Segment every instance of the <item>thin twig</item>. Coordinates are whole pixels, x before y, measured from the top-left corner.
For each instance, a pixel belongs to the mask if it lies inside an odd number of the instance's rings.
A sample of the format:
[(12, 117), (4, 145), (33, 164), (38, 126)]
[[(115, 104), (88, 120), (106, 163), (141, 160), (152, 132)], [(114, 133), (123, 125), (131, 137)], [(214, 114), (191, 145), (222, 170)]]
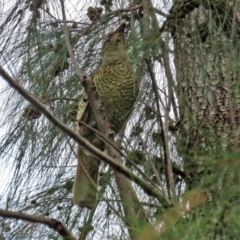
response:
[(174, 81), (170, 65), (168, 46), (167, 42), (170, 42), (167, 34), (166, 41), (166, 42), (160, 40), (161, 44), (163, 47), (163, 55), (162, 53), (163, 59), (165, 72), (166, 78), (167, 76), (168, 85), (168, 89), (170, 96), (169, 101), (170, 99), (170, 103), (172, 103), (173, 107), (174, 114), (177, 122), (178, 121), (179, 121), (178, 113), (177, 112), (175, 100), (173, 92), (174, 89), (176, 96), (177, 94), (177, 88), (175, 83), (174, 82)]
[(157, 90), (157, 85), (154, 73), (153, 72), (150, 63), (148, 59), (146, 59), (146, 61), (150, 74), (152, 80), (153, 88), (155, 95), (156, 99), (157, 111), (158, 111), (157, 118), (160, 125), (161, 132), (163, 143), (164, 155), (165, 167), (166, 165), (165, 172), (167, 182), (167, 186), (169, 194), (169, 196), (172, 196), (174, 199), (176, 195), (175, 192), (175, 186), (173, 173), (172, 168), (172, 166), (169, 153), (167, 141), (167, 136), (168, 132), (165, 132), (165, 130), (161, 116), (159, 102), (160, 96)]
[(75, 68), (80, 79), (82, 79), (87, 76), (83, 74), (83, 73), (80, 69), (76, 59), (73, 53), (73, 51), (70, 43), (69, 32), (66, 23), (66, 18), (64, 5), (64, 1), (62, 0), (60, 0), (62, 13), (63, 19), (63, 27), (65, 40), (68, 52)]
[(74, 101), (79, 102), (79, 99), (74, 98), (62, 97), (54, 97), (56, 98), (52, 98), (48, 101), (54, 101), (61, 100)]
[(125, 8), (121, 9), (118, 9), (107, 13), (102, 15), (98, 21), (100, 21), (105, 18), (109, 16), (111, 16), (117, 14), (121, 12), (127, 12), (136, 10), (142, 7), (143, 5), (144, 4), (140, 4), (134, 7), (123, 9)]
[[(172, 191), (171, 193), (172, 187), (171, 180), (168, 176), (172, 177), (169, 175), (167, 170), (169, 169), (169, 156), (168, 149), (166, 143), (166, 136), (164, 132), (164, 128), (163, 123), (161, 116), (159, 101), (161, 101), (160, 95), (159, 94), (157, 85), (155, 77), (155, 74), (154, 74), (150, 63), (148, 59), (145, 59), (150, 75), (152, 81), (152, 85), (154, 92), (156, 100), (157, 112), (157, 120), (159, 132), (161, 135), (163, 144), (164, 162), (165, 160), (166, 169), (165, 173), (167, 185), (168, 193), (169, 197), (175, 192), (175, 188), (173, 193)], [(150, 22), (150, 7), (152, 7), (152, 3), (151, 0), (145, 0), (143, 1), (144, 15), (144, 24), (145, 22), (144, 28), (144, 32), (146, 35), (149, 30)], [(152, 16), (153, 20), (153, 26), (157, 29), (158, 27), (157, 20), (155, 15)]]
[[(122, 9), (115, 10), (102, 15), (101, 16), (97, 21), (94, 21), (81, 31), (81, 35), (78, 36), (80, 37), (84, 35), (87, 35), (92, 27), (95, 27), (96, 29), (96, 25), (97, 23), (102, 24), (104, 21), (109, 20), (111, 20), (107, 18), (113, 17), (117, 14), (121, 12), (131, 12), (138, 9), (142, 7), (142, 4), (138, 5), (134, 7), (130, 8)], [(69, 21), (65, 21), (66, 22), (68, 22)], [(63, 24), (64, 22), (63, 20)]]
[[(170, 159), (169, 148), (169, 141), (168, 137), (169, 125), (169, 115), (172, 101), (173, 95), (173, 91), (171, 82), (173, 81), (170, 66), (169, 61), (169, 57), (168, 53), (165, 53), (164, 56), (164, 61), (165, 69), (164, 67), (167, 76), (168, 82), (168, 95), (165, 113), (164, 135), (165, 136), (164, 138), (166, 146), (167, 154), (167, 165), (166, 163), (167, 172), (169, 176), (170, 187), (173, 198), (176, 199), (176, 191), (174, 177), (172, 168), (172, 164)], [(168, 37), (166, 40), (168, 41)], [(166, 41), (165, 44), (166, 45), (167, 45)]]
[[(167, 186), (169, 194), (169, 196), (171, 196), (171, 194), (174, 199), (176, 199), (176, 194), (174, 178), (173, 173), (171, 160), (170, 159), (168, 143), (168, 122), (165, 122), (165, 126), (163, 129), (163, 123), (161, 118), (159, 105), (158, 102), (161, 99), (157, 90), (157, 86), (155, 76), (153, 72), (149, 61), (147, 60), (146, 59), (150, 74), (152, 79), (153, 87), (156, 97), (156, 101), (157, 107), (159, 110), (158, 116), (159, 114), (159, 119), (162, 131), (161, 130), (162, 135), (164, 152), (165, 167), (165, 173), (167, 181)], [(168, 87), (170, 97), (169, 102), (169, 106), (167, 105), (168, 108), (170, 108), (173, 96), (173, 93), (172, 88), (176, 89), (174, 83), (173, 78), (170, 67), (169, 60), (166, 43), (160, 38), (159, 39), (160, 45), (161, 45), (164, 51), (163, 52), (163, 57), (165, 69), (168, 82), (169, 88)], [(159, 27), (156, 15), (154, 14), (152, 15), (153, 23), (154, 27), (156, 31), (159, 31)], [(169, 110), (165, 109), (165, 118), (167, 118)], [(170, 195), (170, 191), (171, 189), (171, 193)], [(150, 3), (151, 5), (151, 0)]]
[[(100, 132), (94, 128), (93, 128), (84, 122), (83, 121), (79, 121), (79, 123), (80, 123), (95, 133), (100, 137), (108, 144), (114, 148), (121, 156), (125, 158), (128, 163), (130, 163), (130, 165), (134, 167), (134, 169), (138, 171), (142, 176), (144, 178), (148, 181), (154, 186), (157, 187), (155, 183), (138, 167), (132, 160), (128, 158), (126, 154), (125, 155), (122, 151), (121, 152), (117, 146), (116, 146), (110, 141)], [(121, 140), (123, 137), (122, 135), (122, 138), (120, 137)], [(120, 134), (121, 136), (121, 133)], [(118, 135), (119, 137), (119, 134)]]
[(164, 190), (164, 187), (162, 181), (160, 179), (159, 173), (157, 171), (152, 159), (152, 156), (151, 158), (147, 149), (146, 144), (143, 140), (144, 139), (140, 138), (141, 144), (147, 156), (148, 160), (150, 163), (152, 169), (156, 177), (158, 183), (162, 190)]
[(164, 17), (167, 17), (169, 15), (165, 13), (159, 9), (155, 8), (156, 7), (152, 7), (151, 10), (152, 10), (158, 14)]

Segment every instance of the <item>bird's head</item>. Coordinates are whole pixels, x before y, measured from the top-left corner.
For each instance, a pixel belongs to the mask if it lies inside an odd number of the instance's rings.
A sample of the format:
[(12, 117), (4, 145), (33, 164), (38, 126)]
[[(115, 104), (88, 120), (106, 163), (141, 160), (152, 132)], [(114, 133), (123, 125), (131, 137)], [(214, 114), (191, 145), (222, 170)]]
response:
[(125, 43), (124, 32), (126, 25), (126, 24), (124, 21), (117, 29), (109, 34), (108, 35), (103, 45), (103, 61), (108, 62), (117, 58), (121, 57), (126, 56)]

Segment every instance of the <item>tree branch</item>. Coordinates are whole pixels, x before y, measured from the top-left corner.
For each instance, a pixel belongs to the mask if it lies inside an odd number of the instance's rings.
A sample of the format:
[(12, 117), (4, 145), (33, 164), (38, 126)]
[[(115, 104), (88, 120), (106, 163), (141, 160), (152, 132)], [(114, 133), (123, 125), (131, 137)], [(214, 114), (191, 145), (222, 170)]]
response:
[[(115, 141), (114, 142), (113, 132), (105, 110), (103, 105), (100, 100), (97, 96), (97, 92), (94, 86), (91, 81), (85, 78), (82, 82), (86, 92), (92, 109), (100, 131), (104, 136), (107, 140), (111, 142), (111, 145), (105, 144), (106, 149), (109, 156), (111, 157), (122, 166), (120, 153), (115, 149), (119, 147)], [(133, 206), (132, 202), (133, 202), (131, 191), (130, 191), (128, 179), (127, 179), (118, 171), (114, 168), (114, 175), (121, 199), (122, 204), (125, 216), (124, 222), (128, 228), (129, 234), (131, 238), (137, 233), (134, 233), (136, 229), (135, 225), (136, 223), (136, 215)], [(114, 148), (110, 145), (116, 146)]]
[(167, 17), (169, 15), (165, 13), (159, 9), (154, 7), (149, 8), (158, 14), (164, 17)]
[(107, 13), (102, 15), (98, 21), (100, 21), (107, 17), (117, 14), (119, 14), (121, 12), (127, 12), (136, 10), (142, 7), (143, 5), (142, 3), (138, 5), (133, 7), (124, 9), (124, 8), (111, 11)]
[(43, 216), (40, 216), (32, 215), (20, 212), (16, 212), (7, 210), (0, 209), (0, 215), (1, 217), (17, 219), (23, 220), (35, 223), (40, 223), (44, 224), (48, 226), (60, 234), (64, 239), (69, 240), (77, 240), (71, 233), (61, 222), (57, 220), (52, 218), (48, 218)]

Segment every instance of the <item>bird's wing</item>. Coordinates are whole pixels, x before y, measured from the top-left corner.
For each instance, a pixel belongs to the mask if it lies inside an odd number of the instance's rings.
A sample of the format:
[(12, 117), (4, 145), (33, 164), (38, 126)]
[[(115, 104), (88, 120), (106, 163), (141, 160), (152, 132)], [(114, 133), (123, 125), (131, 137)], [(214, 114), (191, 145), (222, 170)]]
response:
[(77, 116), (77, 121), (84, 121), (86, 118), (87, 110), (89, 107), (89, 103), (88, 98), (86, 93), (84, 93), (82, 98), (79, 103), (78, 107)]
[[(77, 170), (73, 187), (73, 200), (75, 204), (76, 204), (81, 208), (87, 207), (86, 208), (92, 209), (96, 206), (97, 200), (97, 192), (99, 169), (99, 165), (100, 161), (90, 154), (88, 153), (82, 148), (78, 145), (78, 151), (77, 155), (78, 159)], [(79, 103), (78, 111), (77, 116), (77, 132), (83, 137), (93, 144), (99, 141), (94, 132), (81, 123), (83, 122), (94, 128), (96, 126), (96, 122), (90, 105), (87, 96), (85, 92), (82, 99)]]

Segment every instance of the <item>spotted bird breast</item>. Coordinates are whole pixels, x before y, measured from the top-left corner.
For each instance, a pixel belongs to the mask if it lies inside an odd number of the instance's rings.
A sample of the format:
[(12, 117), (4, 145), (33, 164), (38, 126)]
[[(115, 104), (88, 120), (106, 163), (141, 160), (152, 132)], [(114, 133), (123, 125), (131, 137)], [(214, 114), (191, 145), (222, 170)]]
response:
[(129, 115), (132, 109), (138, 93), (138, 80), (130, 62), (126, 61), (120, 61), (113, 64), (106, 65), (102, 65), (97, 71), (93, 79), (93, 81), (97, 89), (100, 99), (105, 107), (106, 112), (110, 122), (112, 124), (115, 131), (119, 131)]

